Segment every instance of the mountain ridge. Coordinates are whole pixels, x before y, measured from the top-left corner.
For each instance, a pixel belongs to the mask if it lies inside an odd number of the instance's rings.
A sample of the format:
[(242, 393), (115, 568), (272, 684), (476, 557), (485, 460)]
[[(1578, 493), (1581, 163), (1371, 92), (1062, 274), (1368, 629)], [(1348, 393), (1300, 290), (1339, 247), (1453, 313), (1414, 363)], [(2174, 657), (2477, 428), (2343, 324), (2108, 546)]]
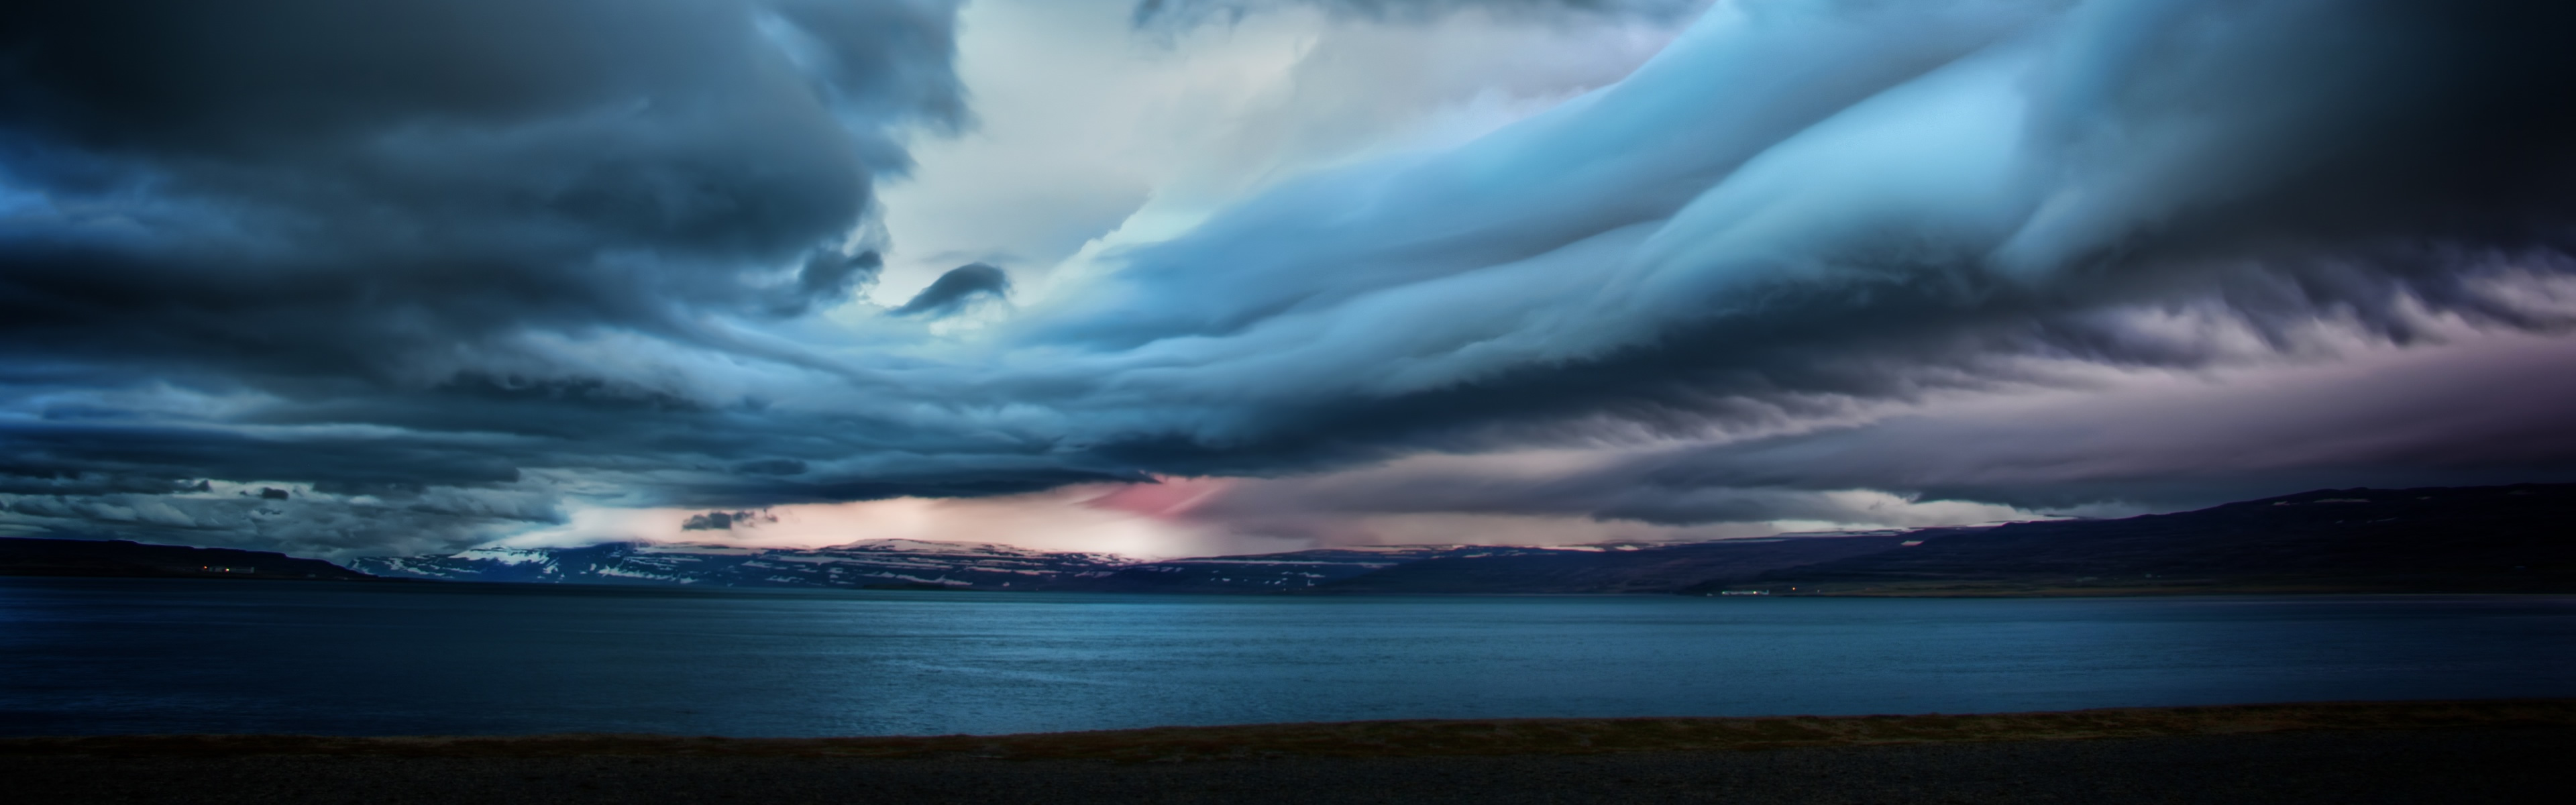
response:
[(1749, 579), (1703, 583), (1681, 592), (1745, 591), (1888, 595), (2155, 592), (2385, 591), (2390, 592), (2576, 592), (2576, 484), (2522, 484), (2509, 486), (2315, 490), (2188, 511), (2108, 520), (2032, 521), (1981, 528), (1924, 529), (1909, 536), (1917, 545), (1810, 565), (1766, 571)]
[(128, 578), (239, 578), (281, 580), (377, 581), (382, 579), (321, 560), (299, 558), (273, 552), (138, 543), (124, 540), (23, 538), (0, 538), (0, 576), (105, 577)]
[(1460, 544), (1330, 548), (1278, 553), (1140, 561), (1103, 553), (1055, 552), (995, 544), (873, 538), (807, 550), (696, 543), (618, 542), (567, 548), (480, 547), (446, 555), (361, 558), (346, 567), (273, 553), (93, 540), (0, 538), (0, 575), (364, 579), (379, 578), (484, 582), (1140, 593), (1354, 595), (1462, 594), (2061, 595), (2247, 592), (2576, 592), (2576, 484), (2319, 490), (2180, 512), (2117, 519), (2032, 521), (1999, 525), (1792, 535), (1692, 543), (1533, 547)]
[[(1336, 594), (1559, 594), (1982, 595), (2301, 591), (2576, 592), (2576, 484), (2490, 487), (2316, 490), (2189, 511), (2115, 519), (2046, 520), (1983, 526), (1841, 532), (1674, 544), (1537, 547), (1461, 545), (1383, 546), (1143, 561), (1098, 554), (1052, 553), (1002, 546), (950, 546), (930, 551), (896, 549), (932, 545), (871, 540), (806, 550), (622, 543), (554, 551), (576, 561), (539, 568), (473, 563), (473, 550), (453, 557), (361, 560), (360, 568), (387, 575), (510, 581), (585, 581), (593, 583), (710, 583), (731, 586), (885, 586), (1078, 592)], [(675, 556), (693, 552), (703, 573), (684, 578)]]

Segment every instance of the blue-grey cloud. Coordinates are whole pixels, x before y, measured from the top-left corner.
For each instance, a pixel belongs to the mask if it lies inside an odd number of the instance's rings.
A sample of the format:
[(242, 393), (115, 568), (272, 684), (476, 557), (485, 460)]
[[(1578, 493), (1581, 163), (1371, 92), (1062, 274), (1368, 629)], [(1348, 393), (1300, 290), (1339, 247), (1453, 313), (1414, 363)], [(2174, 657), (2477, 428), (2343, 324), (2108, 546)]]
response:
[(2576, 481), (2576, 434), (2565, 413), (2576, 405), (2576, 345), (2561, 339), (2503, 339), (2361, 356), (2346, 364), (2262, 372), (2260, 382), (2245, 382), (2250, 369), (2229, 370), (2234, 382), (2134, 378), (2120, 388), (1967, 398), (1865, 423), (1709, 443), (1594, 451), (1576, 472), (1532, 473), (1509, 462), (1408, 465), (1233, 486), (1193, 509), (1198, 516), (1228, 522), (1401, 513), (1556, 515), (1671, 525), (1778, 520), (1885, 522), (1880, 500), (1838, 494), (1865, 489), (1917, 501), (1966, 501), (2013, 506), (2027, 511), (2114, 514), (2184, 509), (2321, 488), (2392, 488)]
[(1333, 13), (1368, 19), (1400, 19), (1423, 20), (1468, 10), (1511, 16), (1560, 15), (1569, 14), (1630, 16), (1667, 19), (1691, 13), (1708, 5), (1711, 0), (1138, 0), (1132, 15), (1139, 25), (1200, 24), (1215, 21), (1235, 21), (1251, 14), (1292, 7), (1317, 7)]
[(977, 299), (996, 299), (1005, 297), (1010, 289), (1009, 277), (1000, 269), (984, 263), (971, 263), (946, 272), (904, 304), (890, 311), (890, 315), (940, 317), (955, 314)]
[[(308, 483), (415, 498), (437, 489), (526, 483), (520, 468), (626, 462), (552, 458), (540, 443), (597, 442), (600, 454), (638, 456), (656, 449), (625, 440), (640, 419), (711, 411), (676, 373), (652, 383), (580, 368), (599, 356), (540, 355), (531, 345), (622, 339), (635, 349), (771, 355), (742, 330), (844, 304), (873, 280), (881, 261), (864, 243), (875, 181), (909, 166), (897, 138), (968, 123), (952, 61), (955, 5), (947, 0), (596, 0), (199, 3), (109, 0), (15, 3), (0, 18), (0, 216), (0, 400), (14, 415), (0, 425), (0, 471), (72, 501), (69, 479), (100, 478), (105, 486), (149, 486), (210, 477)], [(455, 534), (492, 525), (467, 511)], [(328, 538), (345, 546), (376, 538), (346, 532)], [(547, 514), (512, 505), (504, 519)]]
[[(2195, 367), (2256, 345), (2286, 351), (2313, 328), (2403, 344), (2435, 324), (2548, 331), (2570, 320), (2543, 292), (2576, 268), (2576, 57), (2557, 40), (2576, 10), (2505, 0), (1970, 0), (1930, 3), (1775, 0), (1721, 4), (1629, 79), (1451, 150), (1397, 155), (1281, 182), (1170, 240), (1101, 257), (1108, 270), (1021, 294), (1015, 314), (946, 335), (922, 321), (1001, 288), (1000, 271), (956, 272), (892, 314), (843, 304), (875, 277), (871, 183), (903, 169), (902, 132), (969, 123), (950, 63), (954, 9), (944, 1), (544, 3), (38, 3), (1, 21), (0, 200), (0, 507), (43, 528), (166, 529), (193, 539), (363, 549), (471, 539), (560, 516), (562, 499), (724, 511), (810, 500), (1003, 493), (1155, 473), (1281, 474), (1409, 454), (1590, 440), (1604, 430), (1690, 432), (1800, 421), (1941, 391), (2029, 383), (2028, 361)], [(2046, 478), (1986, 484), (1973, 466), (1902, 477), (1792, 457), (1916, 433), (1931, 444), (1996, 436), (1894, 427), (1730, 450), (1659, 470), (1674, 489), (1859, 486), (2037, 501)], [(1760, 514), (1586, 498), (1558, 509), (1680, 522)], [(1436, 16), (1470, 3), (1341, 3), (1335, 9)], [(293, 490), (287, 501), (230, 494), (259, 483)], [(1627, 8), (1630, 4), (1494, 3), (1489, 7)]]
[(741, 526), (748, 527), (764, 522), (776, 522), (776, 517), (763, 512), (747, 511), (713, 511), (692, 515), (684, 521), (681, 527), (684, 531), (706, 530), (721, 531)]
[(1398, 443), (1474, 446), (1498, 423), (1556, 423), (1600, 415), (1679, 428), (1988, 381), (2001, 357), (2042, 355), (2154, 366), (2205, 361), (2206, 345), (2132, 331), (2126, 308), (2210, 304), (2253, 331), (2274, 334), (2332, 319), (2391, 339), (2409, 338), (2407, 311), (2427, 308), (2503, 326), (2552, 327), (2564, 318), (2486, 291), (2495, 274), (2566, 269), (2570, 108), (2556, 93), (2576, 71), (2537, 31), (2560, 28), (2569, 12), (2512, 3), (2276, 3), (2090, 2), (1772, 3), (1723, 6), (1627, 81), (1453, 151), (1392, 159), (1288, 183), (1173, 240), (1129, 253), (1125, 271), (1026, 320), (1025, 342), (1083, 349), (1097, 361), (1066, 364), (1124, 387), (1157, 377), (1156, 403), (1254, 400), (1194, 419), (1166, 409), (1139, 416), (1193, 422), (1117, 439), (1101, 448), (1169, 467), (1244, 472), (1301, 452), (1341, 461)]
[[(0, 42), (13, 55), (0, 77), (8, 203), (0, 325), (16, 351), (122, 360), (148, 355), (240, 370), (333, 376), (390, 371), (422, 353), (525, 329), (632, 328), (688, 339), (695, 315), (795, 312), (848, 294), (874, 258), (836, 255), (871, 203), (871, 178), (906, 166), (894, 139), (900, 126), (961, 122), (960, 92), (949, 70), (953, 13), (941, 2), (678, 1), (402, 2), (350, 6), (257, 1), (215, 8), (168, 2), (34, 3), (10, 12)], [(99, 328), (103, 318), (149, 321), (148, 327)]]

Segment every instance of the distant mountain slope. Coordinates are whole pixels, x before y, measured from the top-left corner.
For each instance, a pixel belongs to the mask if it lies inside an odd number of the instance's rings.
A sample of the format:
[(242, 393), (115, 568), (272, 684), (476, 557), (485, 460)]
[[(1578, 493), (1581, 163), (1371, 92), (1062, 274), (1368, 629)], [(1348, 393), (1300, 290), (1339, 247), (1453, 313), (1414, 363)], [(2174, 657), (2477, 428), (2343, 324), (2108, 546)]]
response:
[(1764, 573), (1750, 584), (1707, 583), (1692, 588), (1701, 592), (1720, 588), (1879, 593), (2001, 593), (2039, 591), (2339, 590), (2497, 592), (2576, 591), (2576, 485), (2523, 485), (2506, 487), (2323, 490), (2187, 512), (2113, 520), (2028, 522), (1983, 529), (1937, 529), (1915, 533), (1920, 545)]
[(1665, 546), (1627, 546), (1590, 550), (1532, 550), (1509, 554), (1462, 554), (1431, 557), (1318, 586), (1311, 591), (1320, 594), (1547, 594), (1667, 593), (1704, 583), (1752, 578), (1762, 572), (1889, 550), (1910, 536), (1817, 536), (1722, 541)]
[(770, 549), (688, 544), (613, 543), (577, 548), (481, 548), (445, 556), (367, 558), (354, 563), (369, 572), (391, 577), (488, 582), (705, 585), (727, 587), (955, 588), (959, 589), (1166, 593), (1260, 593), (1298, 590), (1428, 558), (1509, 555), (1543, 552), (1547, 549), (1465, 546), (1392, 546), (1138, 562), (1104, 554), (1044, 552), (989, 544), (880, 540), (816, 549)]
[(1342, 581), (1430, 561), (1520, 557), (1576, 552), (1504, 546), (1391, 546), (1347, 549), (1324, 549), (1274, 554), (1194, 558), (1133, 564), (1104, 576), (1067, 582), (1059, 589), (1106, 592), (1223, 593), (1297, 592), (1326, 588)]
[(1083, 553), (1051, 553), (997, 545), (896, 540), (877, 540), (816, 549), (769, 549), (687, 544), (612, 543), (578, 548), (485, 548), (444, 556), (361, 559), (354, 565), (384, 576), (465, 581), (621, 584), (700, 584), (729, 587), (943, 587), (1008, 590), (1043, 589), (1065, 581), (1105, 575), (1128, 563), (1111, 555)]
[(99, 540), (0, 538), (0, 576), (243, 578), (313, 580), (375, 580), (371, 576), (319, 560), (290, 557), (279, 553), (226, 549), (142, 544), (121, 540)]
[(2576, 484), (2458, 489), (2326, 490), (2168, 515), (1828, 536), (1802, 536), (1683, 544), (1541, 548), (1482, 546), (1396, 546), (1136, 562), (1101, 554), (1043, 552), (997, 545), (879, 540), (814, 550), (622, 543), (576, 548), (472, 550), (450, 556), (366, 559), (355, 563), (360, 570), (395, 577), (483, 581), (779, 587), (864, 587), (1162, 593), (1442, 594), (1713, 593), (1728, 591), (1921, 595), (2216, 591), (2576, 591)]

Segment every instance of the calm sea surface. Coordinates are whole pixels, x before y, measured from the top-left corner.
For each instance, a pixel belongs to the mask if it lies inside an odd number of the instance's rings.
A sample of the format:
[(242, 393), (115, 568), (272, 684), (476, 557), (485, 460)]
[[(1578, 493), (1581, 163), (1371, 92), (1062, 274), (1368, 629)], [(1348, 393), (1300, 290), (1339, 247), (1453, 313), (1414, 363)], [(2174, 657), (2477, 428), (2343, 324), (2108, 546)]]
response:
[(780, 736), (1026, 732), (1162, 725), (1411, 718), (1971, 712), (2306, 700), (2576, 696), (2576, 598), (2431, 596), (1975, 600), (1613, 597), (1545, 598), (1284, 598), (331, 584), (288, 582), (0, 579), (0, 734), (251, 732), (358, 734), (474, 734), (578, 731)]

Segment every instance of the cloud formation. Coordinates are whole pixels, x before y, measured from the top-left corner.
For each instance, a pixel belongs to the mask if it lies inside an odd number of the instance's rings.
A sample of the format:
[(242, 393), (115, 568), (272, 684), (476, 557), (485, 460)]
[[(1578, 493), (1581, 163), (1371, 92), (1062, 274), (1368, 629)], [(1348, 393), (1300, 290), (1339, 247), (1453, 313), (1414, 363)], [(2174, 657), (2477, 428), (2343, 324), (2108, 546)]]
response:
[[(298, 376), (401, 375), (434, 353), (528, 329), (630, 328), (690, 340), (699, 313), (759, 315), (839, 302), (859, 273), (843, 250), (869, 206), (872, 177), (905, 167), (895, 127), (962, 121), (962, 99), (947, 66), (951, 10), (937, 2), (389, 2), (358, 7), (262, 1), (214, 8), (167, 2), (34, 3), (14, 11), (0, 45), (14, 55), (0, 80), (0, 116), (7, 120), (6, 336), (21, 355), (155, 361), (192, 368)], [(147, 326), (98, 327), (110, 315)]]
[[(1901, 4), (1769, 3), (1722, 9), (1626, 82), (1453, 151), (1365, 165), (1296, 182), (1131, 255), (1126, 268), (1028, 323), (1028, 342), (1078, 346), (1127, 377), (1168, 372), (1167, 392), (1260, 401), (1261, 416), (1226, 415), (1187, 439), (1130, 442), (1138, 455), (1225, 472), (1231, 456), (1352, 448), (1473, 431), (1498, 420), (1548, 423), (1604, 413), (1681, 425), (1984, 380), (2000, 357), (2037, 354), (2136, 364), (2188, 364), (2207, 358), (2205, 346), (2129, 330), (2128, 307), (2206, 304), (2265, 332), (2336, 316), (2393, 338), (2407, 334), (2400, 308), (2417, 304), (2508, 325), (2553, 326), (2479, 290), (2493, 271), (2562, 269), (2564, 149), (2531, 131), (2565, 131), (2563, 104), (2525, 104), (2565, 78), (2566, 66), (2508, 31), (2541, 24), (2504, 5), (2264, 4), (1983, 3)], [(2452, 51), (2472, 40), (2502, 50), (2481, 61)]]
[[(2561, 369), (2576, 362), (2576, 346), (2562, 338), (2488, 335), (2415, 348), (2360, 348), (2338, 361), (2297, 367), (2241, 366), (2206, 374), (2131, 372), (2050, 389), (1954, 395), (1862, 420), (1765, 435), (1468, 457), (1412, 458), (1368, 469), (1221, 484), (1191, 500), (1188, 518), (1254, 532), (1325, 528), (1346, 520), (1399, 514), (1565, 517), (1669, 526), (1786, 521), (1905, 526), (2062, 514), (2108, 516), (2176, 510), (2317, 488), (2434, 486), (2560, 481), (2576, 477), (2576, 438), (2563, 413), (2576, 403), (2576, 386)], [(1933, 505), (1941, 501), (1980, 501), (2006, 508), (1973, 512)]]
[[(714, 511), (891, 497), (1000, 495), (1163, 474), (1269, 476), (1340, 469), (1427, 453), (1645, 445), (1515, 493), (1530, 514), (1684, 523), (1846, 518), (1855, 493), (2029, 506), (2186, 497), (2262, 486), (2209, 450), (2160, 450), (2155, 439), (2069, 439), (2026, 421), (1894, 416), (1948, 396), (2058, 387), (2107, 372), (2208, 371), (2333, 359), (2317, 341), (2377, 347), (2496, 332), (2561, 333), (2576, 185), (2576, 58), (2556, 40), (2576, 11), (2505, 0), (1958, 0), (1936, 3), (1769, 0), (1720, 3), (1626, 79), (1454, 146), (1409, 150), (1283, 178), (1157, 241), (1089, 251), (996, 315), (950, 316), (1009, 285), (989, 264), (959, 267), (891, 310), (853, 301), (884, 269), (875, 182), (905, 170), (907, 138), (972, 124), (954, 68), (955, 9), (947, 2), (543, 2), (330, 4), (33, 3), (1, 24), (0, 209), (0, 502), (26, 529), (169, 529), (198, 539), (365, 551), (396, 544), (359, 514), (404, 512), (405, 542), (474, 541), (565, 520), (561, 502)], [(1646, 14), (1695, 4), (1555, 2), (1320, 3), (1358, 25), (1431, 25), (1455, 11)], [(2502, 456), (2567, 431), (2563, 417), (2522, 413), (2513, 440), (2454, 437), (2450, 449), (2486, 455), (2420, 467), (2561, 467), (2568, 455)], [(1282, 3), (1143, 3), (1137, 20), (1264, 12)], [(2320, 421), (2374, 428), (2391, 416), (2345, 397), (2307, 396)], [(2106, 452), (2158, 465), (2152, 471), (2014, 470)], [(1301, 506), (1375, 511), (1388, 493), (1344, 485)], [(2376, 467), (2365, 451), (2297, 465), (2318, 480)], [(2142, 415), (2152, 433), (2198, 434), (2203, 422)], [(293, 491), (285, 501), (220, 494), (227, 483)], [(1462, 492), (1443, 511), (1509, 511)], [(2139, 494), (2148, 477), (2205, 491)]]
[(979, 299), (1000, 299), (1006, 296), (1010, 288), (1008, 276), (1000, 269), (983, 263), (971, 263), (948, 271), (904, 304), (889, 311), (889, 315), (938, 317), (955, 314)]
[(402, 494), (522, 483), (532, 436), (578, 439), (625, 430), (600, 418), (709, 409), (684, 375), (656, 384), (575, 368), (597, 356), (542, 353), (576, 343), (674, 344), (714, 353), (760, 353), (722, 322), (776, 320), (842, 304), (874, 277), (880, 260), (865, 244), (875, 179), (904, 170), (903, 131), (965, 124), (964, 98), (952, 74), (953, 8), (944, 0), (845, 3), (801, 0), (306, 3), (277, 0), (225, 4), (131, 1), (16, 3), (0, 20), (0, 270), (0, 392), (11, 414), (0, 426), (0, 470), (61, 495), (69, 478), (141, 486), (208, 478), (298, 482)]
[(1669, 18), (1690, 13), (1708, 5), (1710, 0), (1138, 0), (1132, 16), (1139, 25), (1202, 24), (1216, 20), (1239, 21), (1248, 15), (1299, 6), (1319, 8), (1337, 14), (1376, 19), (1422, 20), (1469, 10), (1507, 16), (1539, 16), (1582, 15)]

